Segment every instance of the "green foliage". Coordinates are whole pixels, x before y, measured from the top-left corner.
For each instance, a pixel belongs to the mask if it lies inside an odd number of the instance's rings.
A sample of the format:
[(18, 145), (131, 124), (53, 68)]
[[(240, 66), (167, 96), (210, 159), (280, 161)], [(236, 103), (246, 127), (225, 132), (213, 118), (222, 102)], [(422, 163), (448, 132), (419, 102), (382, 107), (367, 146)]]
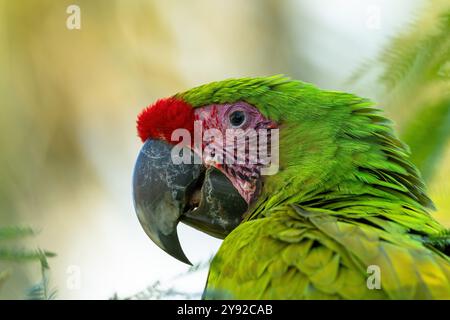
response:
[(54, 257), (55, 255), (54, 253), (46, 251), (35, 250), (31, 250), (22, 248), (0, 248), (0, 260), (14, 262), (18, 262), (35, 261), (40, 260), (43, 253), (47, 257)]
[(450, 67), (449, 63), (450, 51), (450, 40), (449, 36), (450, 26), (450, 11), (439, 13), (435, 22), (430, 24), (426, 24), (420, 19), (414, 24), (410, 28), (407, 32), (394, 38), (391, 43), (381, 55), (379, 60), (385, 67), (380, 79), (387, 87), (392, 89), (402, 85), (413, 86), (427, 82), (438, 82), (450, 79), (449, 75)]
[(2, 244), (6, 241), (17, 240), (21, 240), (26, 237), (33, 236), (37, 233), (33, 229), (29, 228), (17, 227), (0, 227), (0, 261), (19, 262), (36, 261), (40, 261), (42, 258), (42, 256), (49, 257), (53, 257), (56, 255), (54, 253), (47, 251), (43, 251), (39, 249), (34, 250), (30, 249), (22, 248), (15, 246), (6, 246)]
[(450, 136), (450, 99), (441, 102), (428, 105), (418, 111), (416, 116), (410, 121), (403, 131), (402, 137), (408, 144), (412, 151), (411, 160), (421, 169), (422, 175), (427, 180), (431, 178), (438, 163), (442, 156)]
[[(54, 257), (55, 253), (39, 249), (30, 249), (19, 247), (16, 245), (6, 244), (11, 241), (17, 242), (29, 236), (33, 236), (37, 233), (33, 229), (20, 227), (0, 227), (0, 262), (9, 263), (13, 263), (40, 262), (41, 268), (42, 280), (30, 289), (27, 295), (29, 299), (50, 299), (54, 297), (54, 291), (48, 290), (48, 274), (49, 266), (46, 258)], [(12, 272), (9, 268), (5, 270), (0, 270), (0, 289)]]
[(439, 160), (442, 156), (450, 136), (450, 4), (445, 0), (435, 0), (427, 3), (425, 11), (403, 32), (391, 40), (389, 44), (382, 52), (376, 61), (369, 62), (359, 69), (352, 79), (361, 78), (371, 67), (382, 66), (382, 71), (379, 77), (379, 82), (384, 85), (386, 91), (383, 100), (386, 109), (396, 120), (402, 139), (410, 146), (412, 154), (411, 160), (417, 165), (425, 179), (429, 181), (435, 172)]
[(35, 235), (35, 231), (33, 229), (26, 227), (27, 228), (14, 226), (12, 227), (4, 227), (0, 228), (0, 241), (21, 238), (28, 236), (32, 236)]
[(412, 150), (412, 160), (418, 165), (426, 179), (431, 178), (437, 163), (443, 152), (450, 135), (450, 12), (450, 8), (443, 13), (438, 15), (435, 22), (426, 27), (421, 23), (414, 25), (409, 32), (394, 39), (391, 45), (382, 55), (380, 61), (385, 66), (385, 70), (379, 79), (390, 89), (391, 96), (389, 101), (392, 109), (400, 108), (397, 104), (401, 103), (408, 107), (410, 114), (408, 122), (403, 125), (402, 132), (402, 137)]
[(49, 289), (49, 278), (48, 274), (50, 269), (47, 260), (47, 256), (45, 252), (39, 251), (40, 255), (41, 273), (42, 278), (41, 281), (31, 287), (28, 291), (26, 297), (29, 300), (52, 300), (56, 297), (56, 293), (57, 293), (56, 289)]

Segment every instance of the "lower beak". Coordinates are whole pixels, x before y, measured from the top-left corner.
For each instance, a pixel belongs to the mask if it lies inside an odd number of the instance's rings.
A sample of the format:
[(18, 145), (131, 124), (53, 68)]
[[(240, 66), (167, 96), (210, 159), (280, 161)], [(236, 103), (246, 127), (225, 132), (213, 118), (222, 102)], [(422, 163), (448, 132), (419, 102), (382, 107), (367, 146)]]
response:
[[(135, 209), (139, 220), (144, 230), (153, 242), (169, 254), (181, 261), (190, 264), (181, 247), (177, 232), (177, 226), (180, 221), (208, 234), (222, 239), (231, 232), (241, 221), (243, 215), (247, 209), (247, 204), (226, 176), (212, 166), (207, 168), (199, 164), (175, 164), (172, 160), (172, 146), (164, 141), (148, 139), (144, 144), (136, 161), (133, 179), (133, 193)], [(193, 152), (186, 147), (182, 152), (189, 152), (193, 161)]]

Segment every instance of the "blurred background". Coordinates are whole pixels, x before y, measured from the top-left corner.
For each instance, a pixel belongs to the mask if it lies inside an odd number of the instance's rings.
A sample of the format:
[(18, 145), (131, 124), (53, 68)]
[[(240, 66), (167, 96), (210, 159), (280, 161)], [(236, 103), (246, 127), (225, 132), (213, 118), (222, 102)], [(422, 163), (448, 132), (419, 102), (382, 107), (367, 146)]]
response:
[[(281, 0), (216, 0), (170, 1), (80, 0), (76, 1), (30, 0), (15, 1), (0, 0), (0, 298), (25, 298), (34, 294), (61, 299), (101, 299), (130, 297), (147, 288), (178, 290), (198, 299), (206, 278), (207, 269), (201, 266), (194, 272), (156, 247), (143, 232), (134, 213), (131, 196), (131, 175), (135, 159), (141, 145), (136, 135), (135, 118), (141, 109), (155, 100), (206, 82), (232, 77), (284, 74), (328, 89), (349, 91), (375, 100), (395, 122), (397, 132), (411, 146), (414, 161), (421, 169), (429, 187), (429, 192), (437, 207), (436, 218), (450, 228), (450, 3), (446, 0)], [(204, 264), (218, 248), (221, 242), (181, 225), (179, 231), (184, 250), (191, 261)], [(44, 253), (37, 247), (56, 253), (45, 262)]]

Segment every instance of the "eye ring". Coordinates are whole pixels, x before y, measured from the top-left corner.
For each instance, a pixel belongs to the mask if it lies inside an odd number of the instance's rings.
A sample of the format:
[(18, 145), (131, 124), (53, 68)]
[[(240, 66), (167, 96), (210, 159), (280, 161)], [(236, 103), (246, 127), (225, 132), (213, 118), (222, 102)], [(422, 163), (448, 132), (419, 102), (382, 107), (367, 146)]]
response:
[(247, 117), (246, 113), (242, 110), (235, 110), (229, 114), (229, 119), (230, 125), (234, 128), (241, 128), (247, 121)]

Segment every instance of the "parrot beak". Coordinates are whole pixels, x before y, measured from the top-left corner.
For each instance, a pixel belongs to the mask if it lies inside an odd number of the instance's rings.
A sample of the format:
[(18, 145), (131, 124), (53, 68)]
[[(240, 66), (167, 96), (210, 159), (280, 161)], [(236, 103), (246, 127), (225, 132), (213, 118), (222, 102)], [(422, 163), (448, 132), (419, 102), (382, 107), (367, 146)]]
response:
[[(173, 146), (163, 141), (148, 139), (144, 144), (136, 161), (133, 178), (133, 195), (135, 209), (139, 220), (144, 230), (153, 242), (170, 255), (187, 264), (191, 264), (181, 248), (177, 232), (177, 226), (180, 221), (208, 234), (222, 239), (232, 231), (241, 221), (243, 215), (248, 207), (246, 202), (225, 175), (218, 170), (212, 167), (207, 168), (200, 164), (176, 164), (172, 162), (171, 151)], [(190, 149), (186, 148), (182, 152), (189, 152), (193, 161), (194, 155)]]

